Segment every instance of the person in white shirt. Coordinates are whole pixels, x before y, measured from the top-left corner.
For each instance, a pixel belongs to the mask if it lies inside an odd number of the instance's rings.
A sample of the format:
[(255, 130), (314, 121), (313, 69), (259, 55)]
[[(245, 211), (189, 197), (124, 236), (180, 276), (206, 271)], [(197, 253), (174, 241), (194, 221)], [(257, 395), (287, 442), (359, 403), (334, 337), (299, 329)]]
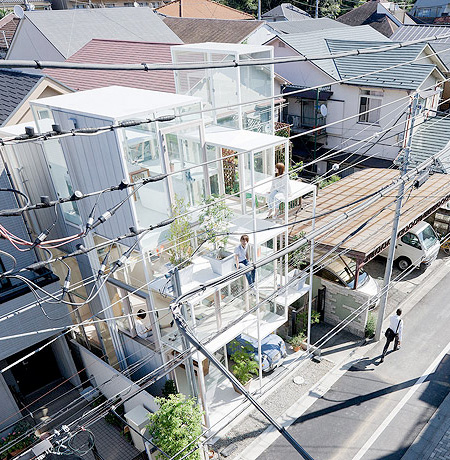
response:
[(151, 336), (152, 334), (151, 328), (146, 328), (142, 320), (146, 319), (146, 314), (144, 310), (140, 309), (137, 313), (135, 321), (135, 327), (137, 335), (142, 338), (147, 338)]
[(284, 175), (285, 169), (285, 165), (282, 163), (276, 163), (275, 168), (275, 177), (272, 183), (271, 187), (270, 192), (267, 198), (267, 203), (269, 210), (268, 216), (265, 218), (269, 219), (273, 217), (277, 217), (282, 214), (280, 212), (280, 206), (281, 202), (285, 199), (286, 195), (290, 193), (289, 188), (289, 183)]
[(394, 341), (394, 351), (396, 351), (400, 348), (400, 344), (402, 339), (403, 327), (403, 320), (399, 317), (402, 315), (402, 311), (399, 307), (396, 312), (396, 314), (391, 315), (390, 320), (390, 325), (386, 333), (386, 344), (385, 344), (380, 362), (383, 362), (388, 349), (391, 342)]
[[(236, 269), (242, 268), (242, 266), (250, 266), (249, 257), (249, 247), (248, 245), (249, 239), (248, 235), (245, 234), (240, 237), (240, 244), (236, 247), (234, 252), (235, 256), (235, 263)], [(249, 285), (252, 289), (254, 287), (255, 275), (255, 269), (250, 272), (245, 273)]]

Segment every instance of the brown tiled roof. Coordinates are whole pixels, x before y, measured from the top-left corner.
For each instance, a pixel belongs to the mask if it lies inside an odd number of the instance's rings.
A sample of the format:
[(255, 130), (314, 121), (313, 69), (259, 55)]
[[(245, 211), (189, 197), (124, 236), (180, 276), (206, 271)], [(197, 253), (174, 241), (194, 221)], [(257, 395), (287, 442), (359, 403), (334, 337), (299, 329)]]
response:
[[(74, 90), (85, 90), (116, 85), (165, 92), (175, 92), (175, 87), (173, 71), (115, 71), (93, 70), (53, 69), (44, 69), (45, 73)], [(112, 40), (93, 39), (65, 62), (78, 63), (113, 64), (158, 63), (171, 63), (170, 44)]]
[(264, 21), (248, 20), (204, 19), (206, 18), (189, 18), (167, 17), (163, 19), (167, 26), (186, 44), (211, 42), (230, 43), (240, 43), (259, 27), (264, 24)]
[[(213, 1), (211, 0), (175, 0), (156, 9), (157, 12), (167, 16), (173, 17), (196, 18), (223, 19), (255, 19), (252, 15)], [(180, 7), (181, 9), (181, 16), (180, 13)]]
[(11, 44), (13, 37), (19, 23), (19, 19), (12, 12), (1, 19), (0, 20), (0, 49), (7, 49), (5, 41), (5, 36), (9, 47), (10, 43)]

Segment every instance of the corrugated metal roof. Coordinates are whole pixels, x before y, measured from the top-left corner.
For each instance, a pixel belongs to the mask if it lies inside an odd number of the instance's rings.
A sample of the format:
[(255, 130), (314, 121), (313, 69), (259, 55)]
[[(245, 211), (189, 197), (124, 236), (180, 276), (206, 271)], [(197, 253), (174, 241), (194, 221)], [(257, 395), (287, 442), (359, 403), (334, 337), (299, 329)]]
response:
[[(389, 196), (385, 196), (337, 229), (320, 238), (320, 243), (330, 247), (337, 245), (346, 237), (379, 211), (382, 211), (370, 223), (353, 237), (341, 245), (341, 249), (350, 249), (349, 255), (362, 260), (372, 258), (380, 248), (389, 243), (395, 206), (396, 192), (392, 192)], [(321, 214), (352, 202), (359, 198), (369, 195), (387, 185), (401, 173), (397, 170), (374, 168), (359, 171), (330, 185), (321, 191), (317, 199), (316, 214)], [(413, 226), (416, 220), (422, 219), (431, 213), (436, 206), (450, 198), (450, 176), (445, 174), (433, 174), (420, 189), (412, 189), (408, 194), (408, 200), (403, 200), (399, 229), (400, 233)], [(320, 218), (316, 219), (316, 228), (320, 227), (336, 218), (339, 211)], [(311, 209), (300, 210), (294, 209), (295, 215), (295, 220), (310, 219), (311, 215)], [(311, 222), (296, 225), (292, 230), (291, 236), (302, 231), (307, 232), (311, 230)], [(354, 205), (344, 209), (347, 211), (355, 207)]]
[[(45, 73), (75, 90), (85, 90), (116, 85), (158, 91), (175, 93), (174, 71), (115, 71), (60, 69), (44, 69)], [(117, 64), (127, 64), (144, 62), (149, 63), (171, 63), (171, 44), (136, 42), (93, 39), (65, 62), (78, 63)]]
[(204, 19), (206, 18), (185, 18), (167, 17), (162, 20), (183, 42), (188, 44), (210, 42), (235, 43), (240, 43), (246, 39), (249, 35), (264, 24), (264, 21), (248, 20)]
[(173, 0), (171, 2), (156, 9), (160, 13), (166, 16), (176, 17), (195, 18), (232, 19), (255, 19), (252, 15), (211, 0)]
[(295, 6), (290, 3), (283, 3), (266, 12), (262, 16), (262, 18), (267, 20), (272, 19), (291, 21), (302, 20), (311, 18), (311, 16), (305, 11)]
[[(416, 44), (404, 48), (400, 48), (379, 53), (375, 55), (362, 55), (339, 58), (334, 60), (337, 69), (341, 78), (351, 78), (363, 74), (379, 70), (413, 60), (418, 56), (426, 45), (424, 44)], [(417, 89), (436, 67), (432, 64), (424, 63), (426, 64), (407, 64), (367, 76), (354, 79), (347, 83), (354, 85), (376, 87), (406, 89)], [(326, 40), (332, 54), (352, 50), (386, 45), (386, 42), (352, 42), (337, 40)]]
[[(358, 40), (362, 40), (378, 42), (383, 41), (391, 42), (388, 39), (368, 25), (349, 28), (345, 27), (341, 28), (327, 29), (314, 32), (310, 32), (305, 34), (284, 34), (278, 37), (301, 54), (308, 57), (331, 53), (325, 39)], [(334, 64), (333, 60), (321, 60), (314, 63), (333, 78), (340, 79), (339, 74)]]
[(18, 71), (8, 70), (0, 70), (0, 126), (5, 122), (10, 115), (14, 112), (17, 107), (21, 105), (24, 99), (43, 77), (42, 75), (30, 74)]
[(270, 22), (266, 24), (279, 33), (291, 34), (296, 33), (301, 33), (312, 32), (321, 30), (326, 29), (331, 29), (349, 27), (345, 24), (341, 23), (329, 18), (324, 18), (312, 19), (308, 20), (285, 21), (277, 22)]
[[(431, 37), (448, 34), (450, 34), (450, 26), (421, 25), (404, 25), (399, 27), (391, 37), (391, 40), (397, 42), (402, 42)], [(441, 39), (432, 43), (438, 43), (449, 42), (450, 38), (445, 39)]]
[(39, 11), (25, 12), (26, 19), (30, 20), (66, 59), (72, 55), (91, 40), (95, 38), (102, 39), (129, 40), (159, 43), (181, 43), (181, 41), (163, 21), (160, 17), (149, 8), (99, 8)]
[[(423, 162), (431, 156), (441, 151), (446, 147), (450, 140), (450, 115), (438, 115), (438, 116), (430, 118), (423, 122), (415, 132), (412, 139), (408, 165), (412, 168)], [(439, 172), (450, 172), (448, 163), (449, 159), (448, 158), (442, 158), (437, 169)]]

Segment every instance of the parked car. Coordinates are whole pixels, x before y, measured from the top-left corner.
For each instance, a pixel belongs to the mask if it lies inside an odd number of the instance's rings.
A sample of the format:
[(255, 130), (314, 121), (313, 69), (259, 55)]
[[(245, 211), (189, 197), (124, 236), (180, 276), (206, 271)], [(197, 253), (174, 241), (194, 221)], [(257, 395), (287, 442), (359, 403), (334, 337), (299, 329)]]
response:
[[(426, 267), (430, 265), (437, 257), (439, 251), (440, 245), (439, 239), (434, 230), (427, 222), (421, 221), (413, 227), (396, 241), (396, 247), (394, 255), (396, 264), (400, 270), (405, 270), (412, 265), (417, 268), (421, 266)], [(383, 257), (388, 257), (389, 247), (379, 254)]]
[[(287, 354), (285, 342), (281, 337), (275, 334), (270, 334), (261, 340), (262, 368), (263, 374), (271, 371), (281, 364)], [(258, 348), (258, 340), (245, 334), (241, 334), (234, 339), (243, 346), (247, 346), (252, 349), (254, 354), (253, 356), (256, 361), (259, 361)], [(232, 341), (227, 346), (227, 352), (231, 358), (236, 347), (232, 347)]]
[[(339, 255), (331, 254), (329, 260), (323, 262), (324, 267), (319, 269), (316, 273), (316, 276), (339, 285), (346, 289), (354, 289), (356, 274), (356, 261), (343, 255)], [(378, 284), (367, 272), (360, 267), (358, 279), (358, 284), (356, 287), (356, 291), (364, 293), (371, 297), (376, 296), (372, 305), (372, 307), (378, 305), (379, 301), (380, 286)]]

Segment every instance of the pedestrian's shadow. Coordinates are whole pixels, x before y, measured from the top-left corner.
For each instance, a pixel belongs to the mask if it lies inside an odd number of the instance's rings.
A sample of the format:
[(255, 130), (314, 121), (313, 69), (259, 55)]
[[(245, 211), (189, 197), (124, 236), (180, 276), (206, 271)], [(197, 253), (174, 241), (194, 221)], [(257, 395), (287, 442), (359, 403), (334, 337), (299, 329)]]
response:
[(378, 365), (379, 364), (375, 361), (379, 358), (374, 358), (370, 359), (366, 357), (362, 358), (353, 364), (348, 370), (352, 372), (370, 371), (374, 371), (374, 368), (370, 368), (368, 367), (374, 365)]

